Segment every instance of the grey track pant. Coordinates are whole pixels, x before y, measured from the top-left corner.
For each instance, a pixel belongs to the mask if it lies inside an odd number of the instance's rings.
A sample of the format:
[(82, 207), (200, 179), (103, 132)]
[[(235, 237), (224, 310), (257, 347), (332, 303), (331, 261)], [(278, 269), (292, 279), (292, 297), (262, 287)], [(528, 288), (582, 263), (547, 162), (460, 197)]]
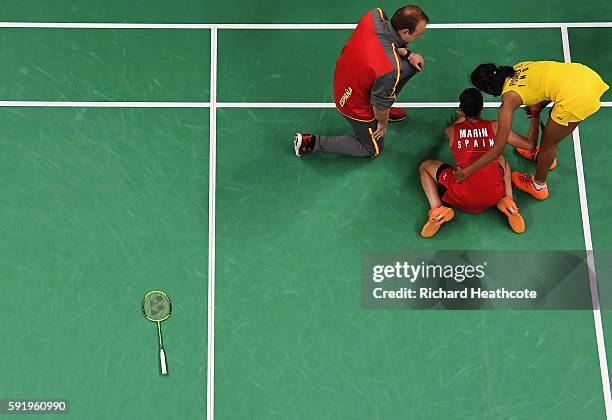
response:
[[(334, 153), (358, 157), (377, 156), (382, 152), (384, 145), (384, 137), (377, 140), (373, 139), (371, 133), (376, 131), (377, 121), (367, 122), (363, 122), (344, 117), (352, 127), (354, 132), (354, 136), (316, 136), (316, 143), (313, 152), (321, 152)], [(402, 71), (401, 78), (395, 90), (398, 95), (406, 84), (417, 72), (414, 68), (406, 62)]]
[(363, 122), (344, 117), (351, 125), (354, 132), (354, 136), (316, 136), (316, 142), (313, 152), (321, 152), (334, 153), (358, 157), (377, 156), (382, 152), (384, 145), (384, 137), (376, 140), (372, 136), (372, 132), (376, 131), (377, 121), (367, 122)]

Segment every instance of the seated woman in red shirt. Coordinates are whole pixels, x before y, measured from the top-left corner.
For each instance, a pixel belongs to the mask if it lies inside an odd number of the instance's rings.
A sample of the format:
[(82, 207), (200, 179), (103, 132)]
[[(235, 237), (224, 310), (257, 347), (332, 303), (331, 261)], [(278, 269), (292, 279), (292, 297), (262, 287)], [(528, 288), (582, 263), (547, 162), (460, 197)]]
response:
[[(510, 226), (515, 233), (522, 233), (525, 229), (525, 223), (512, 197), (511, 169), (506, 160), (501, 156), (462, 182), (456, 181), (453, 167), (441, 161), (435, 160), (427, 160), (422, 163), (420, 169), (421, 182), (431, 208), (428, 219), (421, 232), (422, 237), (431, 237), (436, 234), (441, 225), (454, 217), (453, 206), (470, 213), (477, 214), (495, 206), (507, 216)], [(460, 117), (453, 123), (444, 129), (458, 168), (466, 168), (494, 146), (497, 128), (497, 121), (490, 121), (481, 119), (483, 108), (483, 97), (478, 89), (468, 88), (460, 96)], [(516, 147), (529, 150), (533, 149), (538, 136), (539, 120), (532, 117), (527, 139), (511, 131), (508, 142)]]

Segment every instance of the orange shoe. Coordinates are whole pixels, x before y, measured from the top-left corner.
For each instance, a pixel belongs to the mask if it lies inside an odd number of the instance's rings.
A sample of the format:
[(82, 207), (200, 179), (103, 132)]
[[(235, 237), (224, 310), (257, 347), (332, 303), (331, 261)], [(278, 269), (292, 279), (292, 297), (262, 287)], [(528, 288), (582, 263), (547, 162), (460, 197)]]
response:
[(422, 229), (421, 234), (423, 237), (428, 238), (434, 236), (437, 232), (442, 224), (451, 220), (454, 218), (454, 213), (453, 209), (445, 206), (440, 206), (429, 211), (429, 219)]
[(539, 147), (537, 147), (533, 150), (529, 150), (516, 147), (516, 152), (521, 156), (529, 160), (534, 161), (535, 161), (536, 158), (539, 151)]
[(511, 178), (512, 180), (512, 184), (518, 189), (531, 195), (535, 198), (539, 200), (543, 200), (547, 198), (549, 194), (547, 186), (540, 190), (537, 190), (533, 184), (533, 179), (532, 175), (528, 173), (512, 172)]
[[(517, 153), (523, 157), (527, 159), (536, 162), (539, 151), (539, 147), (537, 147), (532, 151), (525, 149), (520, 148), (516, 148)], [(556, 157), (550, 167), (550, 171), (556, 168), (558, 163)]]
[(407, 114), (403, 109), (396, 107), (391, 107), (389, 113), (389, 122), (396, 122), (404, 120), (406, 118)]
[(509, 224), (513, 231), (519, 234), (525, 232), (525, 225), (524, 220), (520, 214), (515, 202), (509, 197), (503, 197), (497, 204), (497, 208), (503, 213), (507, 216)]

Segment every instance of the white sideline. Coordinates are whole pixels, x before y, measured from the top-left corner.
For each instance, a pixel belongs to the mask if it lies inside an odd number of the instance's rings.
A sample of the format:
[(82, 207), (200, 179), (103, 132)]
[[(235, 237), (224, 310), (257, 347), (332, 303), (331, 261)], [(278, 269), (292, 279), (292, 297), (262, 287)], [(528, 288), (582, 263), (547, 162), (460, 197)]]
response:
[[(579, 128), (577, 127), (573, 133), (573, 141), (575, 157), (581, 212), (588, 271), (590, 288), (591, 292), (594, 324), (600, 369), (601, 378), (606, 414), (607, 419), (612, 419), (612, 401), (605, 343), (598, 290), (597, 277), (592, 241), (586, 187), (582, 157)], [(562, 27), (561, 29), (564, 57), (564, 62), (571, 62), (571, 54), (567, 27)]]
[(209, 233), (208, 256), (208, 300), (207, 319), (208, 323), (207, 378), (207, 419), (214, 420), (215, 350), (215, 236), (216, 219), (215, 215), (216, 205), (216, 113), (217, 79), (217, 29), (213, 27), (211, 31), (211, 41), (210, 52), (211, 56), (210, 87), (210, 94), (211, 100), (209, 124), (210, 128), (209, 167)]

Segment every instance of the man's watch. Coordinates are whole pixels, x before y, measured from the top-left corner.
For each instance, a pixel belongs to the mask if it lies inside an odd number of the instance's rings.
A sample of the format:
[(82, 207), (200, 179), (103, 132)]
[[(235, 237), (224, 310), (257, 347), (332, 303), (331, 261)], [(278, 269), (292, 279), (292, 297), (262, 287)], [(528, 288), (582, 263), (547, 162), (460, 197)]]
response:
[(407, 54), (405, 56), (401, 56), (405, 59), (409, 59), (409, 57), (411, 54), (411, 50), (407, 49), (405, 50), (407, 50)]

